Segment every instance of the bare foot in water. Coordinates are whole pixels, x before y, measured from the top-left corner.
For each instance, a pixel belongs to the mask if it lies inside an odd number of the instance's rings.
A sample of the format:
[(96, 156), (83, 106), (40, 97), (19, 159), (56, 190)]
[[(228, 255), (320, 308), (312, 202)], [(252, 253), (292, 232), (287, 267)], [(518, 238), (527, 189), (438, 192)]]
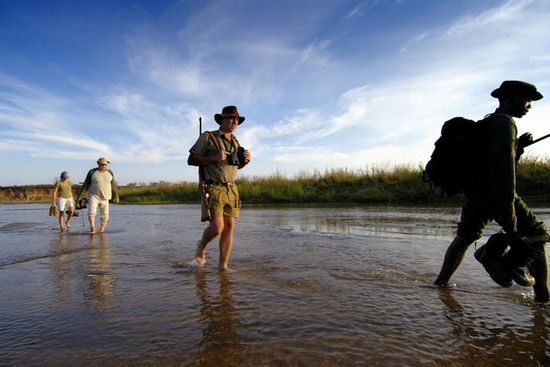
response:
[(96, 229), (92, 227), (92, 229), (91, 227), (88, 233), (92, 235), (95, 234), (96, 234)]
[(206, 264), (205, 254), (205, 250), (201, 245), (201, 240), (199, 240), (198, 242), (197, 240), (195, 255), (195, 260), (199, 266), (204, 266), (205, 262)]
[(223, 273), (225, 274), (234, 272), (235, 270), (232, 268), (220, 266), (218, 269), (219, 273)]

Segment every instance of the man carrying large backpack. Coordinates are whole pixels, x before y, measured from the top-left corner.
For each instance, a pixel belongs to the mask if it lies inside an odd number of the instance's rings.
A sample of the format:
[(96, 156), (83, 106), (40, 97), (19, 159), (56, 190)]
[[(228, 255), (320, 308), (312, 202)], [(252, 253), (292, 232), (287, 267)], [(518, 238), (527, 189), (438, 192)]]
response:
[(449, 280), (461, 263), (469, 245), (481, 237), (484, 228), (491, 220), (495, 220), (503, 229), (509, 238), (510, 250), (504, 255), (501, 241), (494, 240), (476, 251), (476, 259), (481, 262), (493, 279), (502, 286), (511, 286), (513, 280), (522, 285), (532, 284), (532, 278), (521, 268), (529, 264), (534, 278), (535, 301), (546, 302), (550, 299), (547, 284), (547, 264), (544, 243), (550, 239), (543, 222), (538, 221), (516, 192), (516, 169), (517, 155), (532, 139), (531, 134), (524, 134), (518, 140), (516, 124), (513, 117), (520, 118), (529, 111), (532, 102), (543, 98), (534, 85), (520, 81), (505, 81), (490, 95), (499, 99), (499, 106), (496, 111), (477, 123), (476, 130), (476, 145), (471, 174), (464, 191), (466, 201), (462, 209), (457, 235), (447, 249), (441, 270), (434, 284), (441, 286), (447, 285)]

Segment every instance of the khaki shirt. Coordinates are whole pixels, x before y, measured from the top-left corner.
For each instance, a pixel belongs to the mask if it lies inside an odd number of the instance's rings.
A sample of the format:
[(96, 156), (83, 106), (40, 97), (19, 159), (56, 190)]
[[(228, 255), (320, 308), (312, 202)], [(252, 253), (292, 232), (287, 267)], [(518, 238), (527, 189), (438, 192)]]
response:
[[(226, 160), (217, 162), (213, 164), (203, 166), (205, 180), (219, 183), (236, 182), (238, 166), (229, 165), (227, 159)], [(214, 156), (218, 151), (214, 142), (212, 141), (207, 132), (202, 133), (196, 142), (192, 147), (189, 152), (196, 155), (203, 156)], [(237, 152), (239, 144), (234, 135), (231, 141), (227, 140), (219, 130), (212, 132), (218, 137), (220, 142), (228, 153)]]
[(57, 189), (58, 187), (57, 195), (58, 197), (68, 199), (68, 198), (72, 198), (72, 184), (70, 180), (67, 179), (64, 181), (59, 180), (56, 184)]

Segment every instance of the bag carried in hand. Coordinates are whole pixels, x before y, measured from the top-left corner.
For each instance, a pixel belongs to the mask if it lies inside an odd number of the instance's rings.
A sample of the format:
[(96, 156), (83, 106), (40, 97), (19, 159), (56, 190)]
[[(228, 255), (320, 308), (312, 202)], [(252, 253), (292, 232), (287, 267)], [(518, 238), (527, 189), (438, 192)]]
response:
[(442, 193), (447, 196), (458, 194), (463, 192), (471, 175), (472, 159), (477, 146), (475, 136), (477, 122), (461, 117), (454, 117), (444, 123), (441, 132), (441, 136), (435, 143), (435, 148), (429, 160), (423, 173), (423, 178), (424, 182), (428, 182), (441, 189)]
[(49, 211), (49, 216), (56, 216), (57, 214), (57, 208), (54, 206), (50, 206)]
[(75, 208), (77, 210), (83, 209), (87, 208), (87, 199), (85, 198), (81, 198), (77, 200), (76, 199)]

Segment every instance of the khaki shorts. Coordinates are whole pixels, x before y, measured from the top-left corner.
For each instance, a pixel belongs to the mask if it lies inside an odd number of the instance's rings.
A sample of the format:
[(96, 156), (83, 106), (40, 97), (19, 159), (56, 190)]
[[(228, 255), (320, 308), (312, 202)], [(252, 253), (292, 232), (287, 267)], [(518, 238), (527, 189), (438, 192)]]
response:
[(236, 185), (227, 186), (212, 184), (206, 187), (206, 192), (209, 194), (208, 201), (211, 219), (223, 216), (223, 215), (238, 218), (241, 206), (238, 190)]

